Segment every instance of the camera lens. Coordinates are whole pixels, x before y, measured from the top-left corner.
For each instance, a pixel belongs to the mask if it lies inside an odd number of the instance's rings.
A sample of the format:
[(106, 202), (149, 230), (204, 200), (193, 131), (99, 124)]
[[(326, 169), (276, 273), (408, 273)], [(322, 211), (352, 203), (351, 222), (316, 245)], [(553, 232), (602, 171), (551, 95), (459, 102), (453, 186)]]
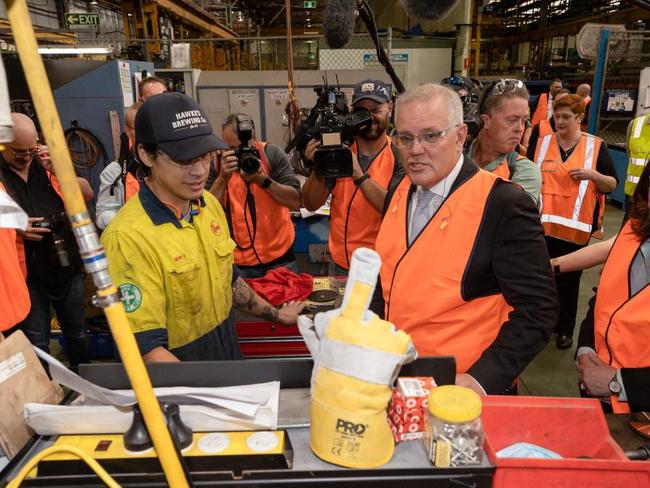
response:
[(250, 154), (244, 154), (239, 162), (240, 168), (244, 173), (249, 174), (253, 174), (257, 173), (260, 167), (260, 161), (254, 156)]

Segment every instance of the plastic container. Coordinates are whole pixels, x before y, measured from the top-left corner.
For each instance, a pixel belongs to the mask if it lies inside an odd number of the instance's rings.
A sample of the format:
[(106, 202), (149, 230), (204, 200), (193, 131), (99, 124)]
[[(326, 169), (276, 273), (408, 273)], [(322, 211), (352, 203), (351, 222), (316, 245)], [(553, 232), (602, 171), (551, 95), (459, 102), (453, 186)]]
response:
[(428, 399), (428, 411), (425, 422), (423, 439), (429, 458), (435, 466), (439, 467), (480, 465), (482, 460), (484, 435), (481, 419), (482, 402), (478, 394), (465, 387), (453, 385), (447, 385), (432, 389)]
[[(611, 436), (599, 401), (594, 399), (530, 397), (520, 396), (483, 396), (482, 418), (485, 434), (485, 451), (491, 463), (497, 466), (494, 481), (494, 488), (534, 488), (559, 487), (582, 488), (633, 488), (650, 487), (650, 462), (628, 461), (621, 449)], [(498, 458), (496, 452), (516, 442), (529, 442), (557, 452), (565, 459)]]

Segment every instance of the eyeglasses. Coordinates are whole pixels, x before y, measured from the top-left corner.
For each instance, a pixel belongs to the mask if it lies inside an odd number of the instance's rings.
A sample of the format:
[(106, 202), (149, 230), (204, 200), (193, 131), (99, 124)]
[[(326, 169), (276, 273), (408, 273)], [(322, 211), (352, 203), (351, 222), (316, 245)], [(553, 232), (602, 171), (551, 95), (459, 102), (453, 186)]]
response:
[(25, 160), (33, 158), (33, 157), (37, 152), (37, 148), (33, 148), (27, 151), (20, 151), (18, 152), (14, 150), (12, 150), (12, 156), (14, 160)]
[(431, 131), (425, 132), (419, 135), (413, 135), (405, 133), (398, 133), (395, 137), (396, 144), (399, 149), (406, 149), (411, 148), (416, 141), (422, 147), (430, 147), (437, 144), (448, 135), (449, 131), (459, 126), (461, 124), (456, 124), (447, 128), (437, 132)]
[(185, 161), (177, 161), (173, 159), (167, 154), (161, 150), (157, 150), (156, 154), (160, 155), (164, 159), (168, 162), (177, 167), (181, 169), (188, 170), (195, 167), (198, 164), (204, 164), (208, 163), (212, 160), (213, 156), (212, 152), (207, 153), (191, 160)]

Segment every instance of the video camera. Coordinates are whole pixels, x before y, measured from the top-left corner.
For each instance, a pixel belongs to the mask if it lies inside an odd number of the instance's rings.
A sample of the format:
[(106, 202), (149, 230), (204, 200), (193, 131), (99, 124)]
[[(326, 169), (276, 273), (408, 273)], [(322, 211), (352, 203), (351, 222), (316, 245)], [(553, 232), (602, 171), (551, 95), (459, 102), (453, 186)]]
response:
[(70, 266), (70, 257), (67, 248), (65, 237), (66, 230), (70, 224), (65, 213), (60, 213), (32, 224), (32, 227), (48, 229), (52, 231), (44, 237), (48, 245), (50, 253), (50, 262), (54, 268), (64, 268)]
[(468, 135), (466, 141), (466, 147), (476, 138), (481, 127), (481, 120), (478, 106), (482, 85), (480, 81), (461, 76), (455, 75), (441, 80), (441, 85), (449, 88), (455, 91), (461, 99), (463, 107), (463, 122), (468, 126)]
[(354, 137), (370, 129), (372, 124), (372, 118), (369, 111), (360, 107), (350, 112), (348, 107), (346, 95), (338, 88), (328, 86), (324, 79), (324, 85), (314, 87), (317, 97), (316, 105), (311, 109), (309, 115), (296, 131), (296, 135), (286, 148), (286, 153), (292, 150), (295, 146), (303, 155), (308, 142), (312, 139), (319, 139), (322, 144), (316, 151), (314, 157), (314, 169), (319, 178), (337, 178), (350, 177), (352, 173), (352, 152), (347, 146), (353, 142)]
[(248, 145), (253, 136), (254, 126), (254, 122), (252, 118), (245, 114), (239, 114), (236, 118), (236, 128), (238, 137), (241, 145), (235, 151), (235, 155), (238, 159), (240, 170), (247, 174), (253, 175), (259, 171), (261, 156), (256, 148)]

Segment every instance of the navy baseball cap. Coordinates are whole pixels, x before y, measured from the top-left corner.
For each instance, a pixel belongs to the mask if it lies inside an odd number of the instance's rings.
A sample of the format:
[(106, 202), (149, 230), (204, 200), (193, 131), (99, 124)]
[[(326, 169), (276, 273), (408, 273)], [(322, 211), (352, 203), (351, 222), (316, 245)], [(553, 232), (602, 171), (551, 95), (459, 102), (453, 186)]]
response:
[(149, 98), (137, 112), (135, 123), (135, 133), (136, 143), (149, 144), (155, 144), (172, 159), (178, 161), (189, 161), (215, 150), (229, 148), (224, 142), (214, 134), (210, 123), (201, 107), (189, 96), (179, 93), (162, 93)]
[(352, 105), (363, 99), (370, 99), (380, 103), (385, 103), (391, 101), (391, 92), (388, 86), (383, 81), (371, 79), (366, 79), (357, 84), (354, 89), (352, 100)]

